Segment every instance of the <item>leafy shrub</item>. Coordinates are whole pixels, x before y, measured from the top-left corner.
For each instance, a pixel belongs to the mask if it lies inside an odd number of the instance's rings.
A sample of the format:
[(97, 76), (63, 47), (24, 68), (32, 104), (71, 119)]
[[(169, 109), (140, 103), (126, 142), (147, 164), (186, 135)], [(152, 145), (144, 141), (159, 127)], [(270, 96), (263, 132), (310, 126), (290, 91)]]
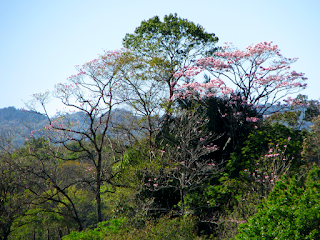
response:
[(196, 235), (195, 220), (189, 217), (183, 218), (175, 218), (171, 219), (167, 216), (161, 218), (156, 221), (149, 221), (144, 224), (144, 226), (140, 227), (132, 221), (131, 223), (125, 218), (114, 219), (109, 221), (99, 223), (97, 228), (93, 230), (88, 229), (84, 231), (80, 232), (73, 232), (68, 235), (63, 237), (63, 240), (94, 240), (115, 239), (119, 240), (140, 239), (140, 240), (147, 239), (161, 240), (168, 239), (182, 239), (180, 240), (197, 239)]
[(298, 180), (297, 175), (287, 180), (278, 181), (274, 189), (266, 201), (261, 206), (258, 213), (253, 216), (248, 222), (240, 225), (239, 231), (240, 233), (235, 238), (239, 240), (248, 239), (252, 240), (257, 239), (320, 239), (320, 210), (320, 171), (319, 167), (314, 166), (310, 171), (305, 181)]
[(115, 219), (108, 221), (98, 223), (98, 227), (93, 230), (89, 229), (87, 229), (81, 232), (75, 232), (77, 231), (72, 232), (68, 235), (63, 237), (63, 240), (99, 240), (104, 239), (104, 237), (116, 234), (121, 230), (125, 228), (125, 223), (126, 225), (127, 221), (125, 218), (118, 218), (120, 219)]

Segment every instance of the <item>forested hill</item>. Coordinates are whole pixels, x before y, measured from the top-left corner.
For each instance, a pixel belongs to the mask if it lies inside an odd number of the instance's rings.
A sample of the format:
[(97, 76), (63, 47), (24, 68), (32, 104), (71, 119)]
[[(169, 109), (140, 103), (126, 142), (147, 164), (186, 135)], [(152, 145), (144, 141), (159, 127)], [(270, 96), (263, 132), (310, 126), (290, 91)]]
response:
[[(48, 124), (46, 116), (32, 112), (26, 111), (22, 109), (18, 109), (12, 106), (0, 109), (0, 135), (7, 135), (9, 134), (14, 137), (11, 139), (16, 147), (20, 146), (25, 142), (25, 138), (29, 138), (31, 131), (36, 130), (43, 128)], [(113, 123), (120, 124), (130, 124), (127, 122), (131, 113), (123, 109), (115, 109), (113, 112)], [(79, 126), (84, 128), (87, 126), (85, 121), (84, 114), (79, 112), (76, 112), (69, 115), (66, 119), (77, 122), (79, 119)]]
[(39, 123), (45, 120), (47, 118), (46, 117), (40, 114), (31, 113), (20, 109), (16, 109), (16, 108), (11, 106), (11, 107), (4, 108), (0, 109), (0, 127), (3, 128), (19, 127), (24, 126), (24, 122), (26, 124), (31, 122), (34, 123)]
[(21, 146), (24, 142), (26, 137), (29, 136), (30, 132), (35, 129), (38, 129), (46, 124), (46, 117), (42, 115), (22, 110), (11, 106), (11, 107), (4, 108), (0, 109), (0, 132), (1, 138), (3, 137), (8, 138), (10, 135), (10, 140), (13, 146), (17, 147)]

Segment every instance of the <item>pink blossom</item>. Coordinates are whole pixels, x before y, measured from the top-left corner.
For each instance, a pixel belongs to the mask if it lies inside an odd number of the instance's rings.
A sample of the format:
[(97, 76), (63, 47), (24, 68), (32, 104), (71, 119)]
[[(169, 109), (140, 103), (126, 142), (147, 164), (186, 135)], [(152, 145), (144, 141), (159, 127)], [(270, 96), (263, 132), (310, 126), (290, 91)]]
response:
[(249, 122), (256, 122), (261, 118), (253, 117), (246, 117), (246, 121)]
[[(224, 76), (229, 79), (235, 84), (237, 88), (245, 91), (250, 89), (250, 96), (245, 97), (239, 104), (243, 105), (247, 104), (264, 105), (271, 99), (278, 99), (279, 94), (284, 96), (279, 98), (281, 99), (287, 94), (301, 90), (306, 87), (304, 74), (293, 71), (288, 71), (289, 65), (295, 62), (297, 58), (286, 58), (281, 55), (278, 46), (270, 42), (261, 42), (257, 44), (248, 46), (244, 51), (236, 49), (230, 44), (222, 47), (223, 51), (219, 52), (215, 52), (214, 56), (201, 58), (195, 61), (194, 65), (182, 68), (173, 75), (177, 78), (193, 78), (205, 70), (215, 76)], [(174, 96), (171, 100), (178, 98), (183, 99), (197, 97), (208, 97), (219, 96), (223, 97), (233, 95), (234, 89), (230, 88), (220, 79), (215, 79), (205, 83), (198, 83), (194, 82), (182, 85), (176, 91)], [(295, 104), (302, 104), (297, 102), (292, 102)]]

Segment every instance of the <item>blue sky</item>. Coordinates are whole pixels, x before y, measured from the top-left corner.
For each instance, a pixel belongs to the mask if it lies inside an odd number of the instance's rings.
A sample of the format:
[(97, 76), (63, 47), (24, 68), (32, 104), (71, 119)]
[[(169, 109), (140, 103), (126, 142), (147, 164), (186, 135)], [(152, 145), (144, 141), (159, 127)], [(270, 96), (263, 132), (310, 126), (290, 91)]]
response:
[[(308, 78), (308, 88), (301, 93), (308, 95), (310, 99), (320, 99), (320, 83), (318, 58), (320, 57), (320, 0), (270, 0), (266, 1), (254, 0), (199, 0), (195, 1), (165, 0), (160, 1), (140, 0), (57, 0), (53, 1), (41, 0), (23, 0), (7, 1), (1, 0), (0, 5), (0, 108), (11, 106), (23, 109), (24, 101), (31, 100), (31, 94), (52, 90), (55, 84), (66, 81), (69, 76), (76, 73), (74, 66), (82, 64), (95, 58), (105, 50), (114, 50), (122, 47), (121, 42), (126, 33), (132, 33), (141, 22), (157, 15), (162, 19), (165, 14), (176, 13), (180, 16), (203, 26), (208, 32), (216, 34), (219, 38), (218, 46), (226, 42), (233, 42), (236, 47), (242, 49), (251, 44), (263, 41), (272, 41), (279, 46), (283, 55), (287, 57), (299, 57), (298, 62), (292, 65), (292, 69), (305, 73)], [(63, 106), (53, 102), (50, 106), (51, 115)]]

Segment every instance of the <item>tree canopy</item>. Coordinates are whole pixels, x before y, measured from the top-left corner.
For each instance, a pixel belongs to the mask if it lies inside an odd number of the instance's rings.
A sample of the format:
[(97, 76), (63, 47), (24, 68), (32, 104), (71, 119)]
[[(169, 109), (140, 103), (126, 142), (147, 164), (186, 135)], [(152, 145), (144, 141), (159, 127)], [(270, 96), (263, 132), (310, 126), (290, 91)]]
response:
[(170, 90), (170, 97), (173, 93), (171, 84), (174, 80), (173, 75), (179, 68), (190, 65), (192, 61), (201, 56), (206, 56), (213, 53), (216, 49), (215, 45), (218, 40), (214, 33), (207, 33), (203, 27), (185, 19), (179, 18), (176, 14), (165, 15), (163, 22), (156, 16), (146, 21), (142, 21), (141, 25), (135, 29), (134, 34), (127, 34), (123, 40), (123, 45), (127, 48), (134, 51), (141, 56), (150, 60), (151, 65), (158, 70), (159, 74), (155, 80), (167, 82)]
[[(280, 53), (278, 46), (265, 42), (250, 46), (241, 51), (229, 46), (215, 47), (218, 40), (214, 33), (207, 33), (203, 27), (171, 13), (161, 21), (158, 16), (145, 21), (131, 34), (126, 35), (123, 42), (126, 49), (105, 52), (95, 59), (76, 67), (78, 73), (69, 77), (66, 83), (57, 84), (53, 92), (34, 94), (28, 105), (30, 113), (42, 114), (46, 121), (45, 125), (30, 130), (25, 137), (24, 145), (17, 148), (12, 147), (13, 132), (0, 132), (0, 231), (2, 239), (189, 239), (217, 238), (260, 239), (265, 236), (286, 239), (318, 237), (319, 217), (317, 213), (320, 181), (319, 167), (311, 167), (312, 162), (319, 164), (319, 134), (318, 101), (307, 101), (306, 97), (301, 95), (294, 99), (288, 95), (306, 88), (304, 74), (289, 69), (296, 59), (283, 57)], [(66, 107), (53, 118), (47, 114), (47, 105), (49, 97), (57, 99)], [(297, 123), (301, 121), (313, 121), (313, 126), (302, 130)], [(267, 108), (290, 111), (276, 115)], [(272, 117), (262, 115), (268, 110)], [(304, 118), (299, 115), (307, 108)]]

